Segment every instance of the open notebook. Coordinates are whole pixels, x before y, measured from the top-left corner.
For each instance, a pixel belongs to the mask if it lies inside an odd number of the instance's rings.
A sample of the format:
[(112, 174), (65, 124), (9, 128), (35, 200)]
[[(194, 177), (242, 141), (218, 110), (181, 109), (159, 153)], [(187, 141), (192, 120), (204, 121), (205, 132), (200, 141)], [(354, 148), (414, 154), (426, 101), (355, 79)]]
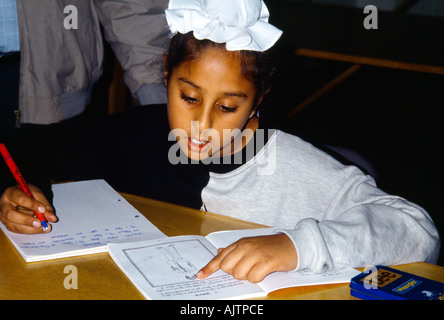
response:
[(107, 244), (138, 241), (167, 237), (133, 207), (119, 194), (103, 180), (91, 180), (71, 183), (57, 184), (52, 186), (54, 194), (54, 205), (59, 221), (52, 224), (53, 228), (50, 233), (32, 235), (12, 233), (7, 230), (1, 222), (0, 227), (25, 260), (27, 262), (38, 261), (82, 255), (103, 252), (107, 252)]
[(314, 274), (307, 271), (277, 272), (271, 274), (258, 284), (237, 280), (220, 269), (205, 279), (196, 279), (194, 275), (215, 256), (218, 248), (225, 247), (243, 237), (273, 234), (274, 228), (261, 229), (225, 231), (211, 233), (205, 237), (199, 236), (181, 236), (129, 243), (116, 244), (112, 243), (108, 244), (110, 256), (139, 290), (145, 298), (157, 300), (162, 299), (168, 300), (183, 299), (189, 300), (200, 299), (241, 299), (262, 297), (275, 290), (289, 287), (339, 283), (349, 283), (349, 281), (360, 272), (352, 268), (345, 268), (337, 270), (331, 270), (318, 274)]

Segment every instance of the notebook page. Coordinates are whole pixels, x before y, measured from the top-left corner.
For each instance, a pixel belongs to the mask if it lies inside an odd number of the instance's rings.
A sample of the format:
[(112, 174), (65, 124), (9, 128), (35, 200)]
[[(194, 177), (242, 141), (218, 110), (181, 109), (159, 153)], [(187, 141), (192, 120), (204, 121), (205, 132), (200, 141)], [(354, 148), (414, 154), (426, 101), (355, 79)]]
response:
[(160, 231), (103, 180), (91, 180), (78, 182), (53, 185), (54, 199), (54, 205), (59, 221), (52, 224), (53, 228), (50, 233), (34, 235), (18, 234), (10, 232), (1, 224), (2, 229), (26, 261), (35, 261), (107, 251), (106, 244), (113, 241), (117, 243), (161, 238), (166, 236)]

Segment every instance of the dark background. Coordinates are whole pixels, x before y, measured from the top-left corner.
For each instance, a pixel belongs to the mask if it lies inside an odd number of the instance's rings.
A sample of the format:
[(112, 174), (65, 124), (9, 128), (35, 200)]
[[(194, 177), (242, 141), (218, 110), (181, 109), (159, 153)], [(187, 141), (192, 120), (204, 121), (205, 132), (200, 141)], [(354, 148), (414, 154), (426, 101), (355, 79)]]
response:
[[(357, 152), (370, 162), (376, 172), (378, 185), (387, 192), (401, 196), (424, 207), (431, 215), (442, 236), (444, 228), (443, 180), (444, 176), (444, 117), (444, 73), (439, 74), (388, 67), (361, 65), (360, 69), (292, 117), (288, 117), (288, 112), (312, 95), (340, 74), (351, 67), (354, 63), (296, 55), (297, 48), (306, 48), (324, 51), (444, 68), (444, 0), (392, 0), (388, 1), (340, 0), (265, 0), (271, 15), (270, 22), (285, 32), (272, 51), (277, 56), (278, 66), (274, 87), (270, 97), (274, 108), (267, 113), (273, 117), (279, 127), (319, 146), (327, 145), (345, 148)], [(108, 47), (104, 78), (97, 84), (95, 109), (110, 113), (136, 106), (137, 102), (131, 97), (123, 82), (121, 70)], [(358, 3), (374, 3), (378, 10), (378, 30), (366, 30), (363, 26), (364, 17), (363, 9), (349, 4)], [(444, 265), (443, 249), (438, 264)]]

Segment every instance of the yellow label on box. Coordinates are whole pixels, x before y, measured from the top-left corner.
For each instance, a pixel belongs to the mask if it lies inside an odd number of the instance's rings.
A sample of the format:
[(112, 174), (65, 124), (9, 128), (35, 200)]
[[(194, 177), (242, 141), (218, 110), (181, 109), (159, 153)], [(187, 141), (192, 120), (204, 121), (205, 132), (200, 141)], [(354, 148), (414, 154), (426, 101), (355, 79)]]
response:
[(366, 284), (374, 288), (383, 287), (389, 284), (402, 277), (402, 275), (380, 268), (378, 269), (377, 270), (377, 274), (376, 272), (372, 272), (359, 280), (363, 282)]

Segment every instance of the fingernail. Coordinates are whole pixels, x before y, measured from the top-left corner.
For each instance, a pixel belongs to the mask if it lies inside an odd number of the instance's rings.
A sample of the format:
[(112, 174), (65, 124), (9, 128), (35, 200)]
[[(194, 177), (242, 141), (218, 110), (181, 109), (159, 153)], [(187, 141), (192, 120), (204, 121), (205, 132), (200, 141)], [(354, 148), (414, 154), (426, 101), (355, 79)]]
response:
[(204, 272), (200, 271), (196, 273), (195, 277), (198, 278), (202, 278), (200, 277), (204, 274), (202, 273)]
[(39, 206), (38, 208), (38, 212), (43, 213), (45, 212), (45, 208), (43, 206)]
[(35, 228), (40, 228), (41, 226), (41, 222), (39, 221), (33, 221), (32, 226)]

